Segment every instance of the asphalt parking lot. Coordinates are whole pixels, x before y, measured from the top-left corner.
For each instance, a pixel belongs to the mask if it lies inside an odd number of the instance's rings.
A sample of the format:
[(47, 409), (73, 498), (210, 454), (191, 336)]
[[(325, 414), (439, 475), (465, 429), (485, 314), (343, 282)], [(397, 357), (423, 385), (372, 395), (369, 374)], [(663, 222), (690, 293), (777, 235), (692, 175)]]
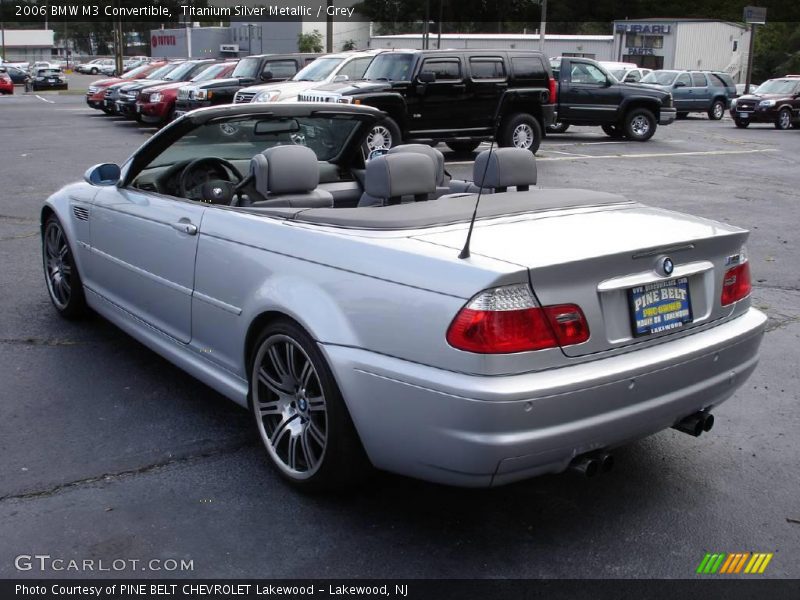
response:
[[(543, 187), (575, 187), (622, 193), (650, 204), (737, 224), (753, 231), (748, 246), (755, 285), (753, 302), (770, 316), (760, 367), (735, 397), (715, 411), (716, 426), (700, 439), (669, 430), (615, 451), (616, 469), (591, 481), (568, 475), (548, 476), (493, 490), (463, 490), (432, 485), (386, 474), (377, 475), (366, 488), (338, 496), (302, 496), (284, 485), (264, 460), (246, 413), (97, 317), (76, 324), (61, 320), (50, 306), (41, 273), (37, 215), (44, 198), (97, 162), (121, 162), (155, 130), (88, 109), (80, 95), (47, 94), (0, 97), (0, 401), (4, 418), (0, 422), (0, 578), (83, 575), (66, 572), (17, 571), (13, 560), (19, 554), (44, 554), (69, 559), (190, 559), (194, 577), (420, 577), (625, 577), (690, 578), (706, 552), (775, 552), (765, 577), (800, 577), (800, 386), (797, 349), (800, 336), (800, 203), (800, 130), (778, 131), (762, 124), (738, 131), (728, 117), (718, 123), (699, 116), (661, 127), (649, 143), (612, 141), (595, 128), (577, 129), (546, 139), (538, 155), (539, 181)], [(452, 175), (470, 177), (472, 156), (451, 154), (444, 147)], [(126, 570), (114, 575), (162, 577), (187, 573)]]

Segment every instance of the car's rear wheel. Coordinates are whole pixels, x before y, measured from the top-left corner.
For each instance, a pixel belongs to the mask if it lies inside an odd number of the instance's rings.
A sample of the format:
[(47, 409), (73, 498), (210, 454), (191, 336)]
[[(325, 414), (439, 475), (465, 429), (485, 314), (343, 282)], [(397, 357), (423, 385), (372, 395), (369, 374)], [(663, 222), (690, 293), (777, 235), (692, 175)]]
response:
[(551, 125), (546, 128), (547, 133), (555, 133), (557, 134), (566, 132), (570, 127), (569, 123), (557, 122)]
[(637, 108), (632, 110), (625, 116), (624, 127), (625, 136), (630, 139), (636, 141), (646, 141), (650, 139), (656, 131), (657, 125), (655, 117), (652, 112), (644, 108)]
[(616, 139), (622, 139), (624, 136), (624, 131), (621, 126), (615, 125), (604, 125), (600, 128), (610, 137)]
[(751, 122), (743, 120), (739, 119), (734, 119), (735, 126), (738, 128), (747, 128)]
[(460, 153), (468, 153), (472, 152), (480, 145), (480, 141), (451, 141), (446, 143), (449, 148), (455, 152)]
[(723, 118), (725, 110), (725, 105), (723, 101), (719, 100), (715, 100), (712, 104), (708, 111), (708, 115), (709, 119), (714, 120), (720, 120)]
[(537, 151), (541, 143), (542, 137), (542, 130), (538, 121), (531, 115), (524, 113), (517, 113), (509, 117), (502, 128), (498, 140), (500, 146), (517, 148), (529, 150), (533, 153)]
[(389, 149), (401, 143), (401, 134), (400, 129), (396, 122), (388, 116), (384, 120), (374, 126), (368, 134), (365, 143), (365, 147), (368, 153), (375, 150), (382, 149)]
[(42, 245), (43, 265), (47, 288), (51, 301), (61, 316), (70, 319), (78, 318), (86, 312), (86, 302), (82, 282), (69, 245), (66, 234), (59, 220), (55, 215), (51, 215), (46, 220), (42, 238)]
[(791, 110), (787, 108), (782, 108), (779, 112), (776, 118), (775, 123), (775, 128), (781, 130), (786, 130), (791, 128), (792, 122), (792, 115)]
[(254, 347), (251, 361), (250, 402), (257, 429), (270, 461), (282, 477), (300, 489), (314, 491), (346, 487), (361, 480), (369, 470), (369, 464), (342, 397), (331, 371), (316, 343), (302, 328), (287, 319), (273, 322), (263, 330)]

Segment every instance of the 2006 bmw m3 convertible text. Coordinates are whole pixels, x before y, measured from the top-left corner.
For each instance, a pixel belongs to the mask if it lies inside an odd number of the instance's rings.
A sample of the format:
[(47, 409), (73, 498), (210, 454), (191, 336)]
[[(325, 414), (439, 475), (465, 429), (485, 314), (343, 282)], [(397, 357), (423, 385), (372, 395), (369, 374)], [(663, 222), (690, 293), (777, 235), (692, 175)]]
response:
[[(652, 207), (615, 195), (585, 190), (536, 188), (536, 162), (531, 152), (503, 147), (477, 155), (472, 182), (449, 179), (440, 152), (424, 144), (402, 144), (379, 156), (365, 157), (364, 141), (383, 113), (360, 105), (297, 104), (217, 106), (188, 113), (147, 141), (124, 165), (102, 164), (88, 170), (83, 182), (68, 185), (47, 199), (41, 214), (44, 270), (50, 298), (63, 317), (76, 317), (89, 308), (251, 412), (270, 461), (287, 480), (302, 488), (321, 489), (351, 483), (372, 467), (456, 486), (492, 486), (573, 467), (589, 474), (610, 467), (612, 448), (670, 427), (697, 435), (712, 428), (712, 409), (730, 397), (755, 369), (766, 317), (750, 305), (750, 276), (745, 244), (749, 232), (730, 225)], [(463, 251), (479, 193), (469, 252)]]

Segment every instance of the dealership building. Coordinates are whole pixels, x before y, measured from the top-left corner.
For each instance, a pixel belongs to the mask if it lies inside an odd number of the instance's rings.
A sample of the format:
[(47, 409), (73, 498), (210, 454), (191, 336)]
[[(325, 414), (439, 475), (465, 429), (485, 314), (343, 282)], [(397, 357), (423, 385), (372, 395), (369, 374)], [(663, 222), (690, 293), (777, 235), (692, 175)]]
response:
[[(715, 70), (728, 72), (736, 81), (744, 81), (749, 44), (749, 31), (743, 24), (706, 20), (676, 19), (644, 19), (633, 21), (615, 21), (611, 35), (545, 35), (544, 51), (549, 56), (577, 56), (603, 61), (629, 62), (652, 69), (676, 69)], [(429, 48), (463, 49), (498, 48), (538, 50), (540, 46), (538, 34), (459, 34), (447, 33), (440, 36), (435, 31), (429, 34)], [(422, 34), (400, 34), (394, 35), (370, 36), (369, 48), (423, 48)]]
[(5, 48), (4, 60), (8, 62), (25, 62), (32, 63), (38, 61), (47, 61), (52, 59), (54, 44), (54, 31), (49, 29), (42, 29), (16, 30), (6, 29), (0, 33), (0, 42)]

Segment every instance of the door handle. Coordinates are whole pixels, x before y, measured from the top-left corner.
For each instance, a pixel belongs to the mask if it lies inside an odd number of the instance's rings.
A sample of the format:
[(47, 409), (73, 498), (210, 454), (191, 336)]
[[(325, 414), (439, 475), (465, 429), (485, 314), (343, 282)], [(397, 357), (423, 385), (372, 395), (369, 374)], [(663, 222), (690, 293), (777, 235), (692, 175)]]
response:
[(196, 235), (198, 231), (198, 227), (187, 220), (182, 220), (175, 223), (170, 224), (172, 228), (182, 233), (189, 235)]
[(466, 89), (466, 84), (455, 84), (452, 86), (454, 90), (462, 91)]

